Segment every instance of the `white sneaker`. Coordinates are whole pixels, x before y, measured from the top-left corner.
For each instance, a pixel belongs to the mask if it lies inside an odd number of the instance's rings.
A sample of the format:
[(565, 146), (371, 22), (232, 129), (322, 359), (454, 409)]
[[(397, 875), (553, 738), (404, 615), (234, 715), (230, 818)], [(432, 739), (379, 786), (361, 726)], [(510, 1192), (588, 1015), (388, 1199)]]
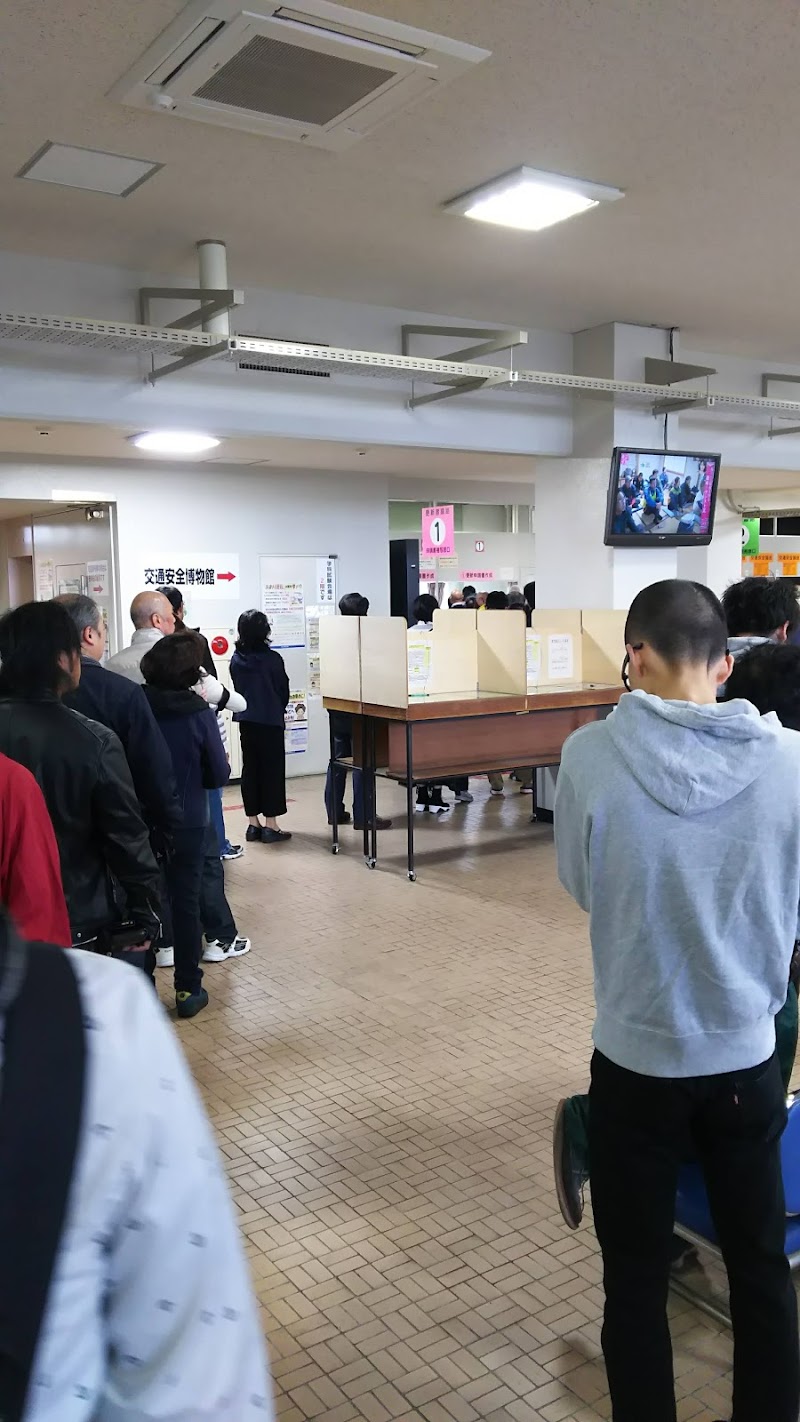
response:
[(502, 797), (504, 796), (504, 788), (491, 788), (489, 793), (493, 796)]
[(174, 948), (170, 946), (161, 948), (156, 951), (156, 966), (160, 968), (170, 968), (174, 967)]
[(440, 815), (447, 813), (451, 807), (449, 802), (444, 802), (442, 803), (437, 803), (429, 805), (429, 811), (431, 814)]
[(456, 793), (455, 799), (456, 803), (465, 804), (469, 804), (473, 802), (474, 798), (472, 794), (466, 791)]
[(211, 940), (206, 943), (202, 956), (203, 962), (221, 962), (244, 955), (251, 950), (251, 942), (249, 938), (238, 936), (230, 943), (225, 943), (218, 940)]

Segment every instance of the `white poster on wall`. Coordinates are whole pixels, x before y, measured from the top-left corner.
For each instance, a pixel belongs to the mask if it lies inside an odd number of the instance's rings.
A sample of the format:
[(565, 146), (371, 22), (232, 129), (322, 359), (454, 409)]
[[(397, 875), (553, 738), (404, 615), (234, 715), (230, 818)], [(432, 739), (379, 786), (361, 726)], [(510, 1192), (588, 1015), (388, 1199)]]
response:
[(51, 600), (55, 595), (55, 565), (53, 559), (42, 559), (37, 562), (37, 600), (44, 601)]
[(88, 590), (88, 595), (93, 599), (106, 597), (110, 594), (109, 575), (109, 560), (95, 560), (87, 562), (86, 567)]
[(328, 605), (335, 606), (335, 579), (334, 558), (317, 558), (316, 563), (316, 602), (323, 606)]
[(290, 694), (290, 699), (285, 714), (285, 751), (287, 755), (300, 754), (307, 751), (309, 730), (308, 721), (308, 698), (305, 690), (292, 690)]
[(304, 648), (306, 644), (306, 619), (304, 589), (303, 582), (272, 582), (264, 584), (264, 610), (270, 623), (272, 646), (277, 650)]
[(140, 561), (137, 582), (144, 589), (162, 586), (175, 586), (181, 589), (188, 603), (215, 600), (240, 600), (239, 581), (239, 554), (221, 554), (198, 553), (177, 545), (166, 555), (161, 553), (154, 555), (148, 551)]

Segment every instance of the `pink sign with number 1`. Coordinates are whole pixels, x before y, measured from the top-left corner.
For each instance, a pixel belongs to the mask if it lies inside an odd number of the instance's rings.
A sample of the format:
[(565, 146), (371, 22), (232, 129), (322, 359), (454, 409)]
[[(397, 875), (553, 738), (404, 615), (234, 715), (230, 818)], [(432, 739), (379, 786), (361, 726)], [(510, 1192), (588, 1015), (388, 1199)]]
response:
[(454, 505), (426, 507), (422, 512), (421, 556), (428, 557), (449, 556), (455, 554)]

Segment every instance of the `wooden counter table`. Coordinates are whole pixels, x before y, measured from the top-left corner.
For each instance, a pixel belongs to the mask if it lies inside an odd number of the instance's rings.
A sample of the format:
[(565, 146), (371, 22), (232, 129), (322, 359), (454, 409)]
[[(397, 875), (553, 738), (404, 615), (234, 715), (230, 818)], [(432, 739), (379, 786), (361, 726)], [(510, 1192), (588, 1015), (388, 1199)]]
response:
[[(353, 760), (342, 764), (361, 768), (365, 777), (364, 792), (365, 815), (364, 854), (368, 866), (374, 869), (377, 859), (375, 776), (380, 775), (406, 783), (408, 818), (408, 878), (416, 879), (414, 859), (414, 788), (421, 782), (524, 767), (537, 768), (558, 765), (564, 741), (579, 727), (605, 717), (622, 695), (622, 686), (577, 683), (519, 695), (480, 693), (456, 697), (446, 694), (414, 698), (406, 708), (323, 698), (325, 709), (349, 713), (354, 719)], [(338, 853), (338, 824), (332, 824), (332, 852)]]

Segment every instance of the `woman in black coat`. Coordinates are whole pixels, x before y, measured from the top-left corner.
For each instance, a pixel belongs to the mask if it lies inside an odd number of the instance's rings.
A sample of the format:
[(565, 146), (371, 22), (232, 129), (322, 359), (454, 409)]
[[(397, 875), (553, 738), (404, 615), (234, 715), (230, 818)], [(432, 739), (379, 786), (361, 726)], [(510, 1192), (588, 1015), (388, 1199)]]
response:
[(242, 614), (238, 621), (238, 638), (230, 666), (231, 677), (234, 687), (247, 701), (247, 710), (233, 715), (240, 727), (242, 755), (242, 772), (241, 783), (244, 808), (249, 820), (246, 840), (273, 844), (290, 840), (291, 834), (278, 828), (277, 817), (286, 814), (284, 725), (290, 690), (283, 658), (269, 646), (270, 625), (264, 612), (253, 609)]
[(172, 833), (172, 845), (164, 870), (172, 917), (177, 1015), (184, 1018), (193, 1017), (208, 1004), (208, 993), (202, 985), (200, 896), (205, 854), (204, 845), (208, 820), (208, 789), (226, 785), (230, 771), (212, 708), (192, 689), (199, 681), (203, 655), (202, 639), (193, 632), (178, 632), (160, 639), (144, 656), (140, 667), (146, 683), (144, 690), (169, 750), (176, 780), (181, 823)]

